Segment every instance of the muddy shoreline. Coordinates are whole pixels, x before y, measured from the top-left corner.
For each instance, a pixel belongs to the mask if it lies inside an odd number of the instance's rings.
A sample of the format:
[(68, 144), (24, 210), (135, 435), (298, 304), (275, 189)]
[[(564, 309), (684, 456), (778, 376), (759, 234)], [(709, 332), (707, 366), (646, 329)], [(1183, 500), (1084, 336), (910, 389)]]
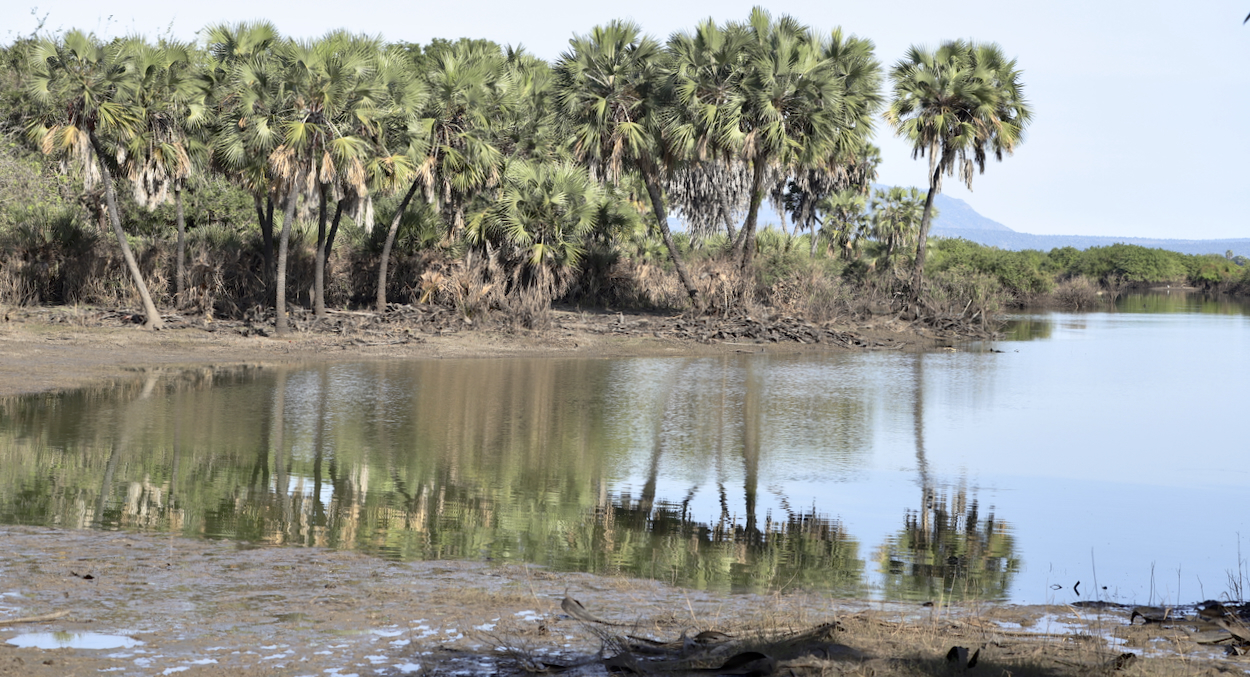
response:
[[(1127, 610), (983, 604), (929, 605), (835, 600), (811, 591), (790, 591), (769, 595), (725, 595), (671, 587), (654, 581), (558, 572), (527, 565), (470, 561), (394, 562), (349, 551), (185, 539), (171, 534), (72, 530), (0, 526), (0, 623), (23, 617), (57, 615), (50, 621), (0, 625), (0, 675), (93, 675), (108, 671), (131, 675), (495, 674), (521, 675), (544, 666), (577, 666), (565, 674), (606, 675), (603, 658), (619, 649), (617, 641), (673, 642), (705, 631), (729, 635), (722, 654), (756, 646), (769, 638), (827, 629), (805, 655), (782, 661), (775, 674), (931, 675), (960, 673), (944, 658), (953, 646), (980, 650), (978, 674), (1052, 675), (1110, 673), (1123, 653), (1141, 653), (1131, 674), (1217, 674), (1246, 668), (1242, 660), (1219, 657), (1224, 649), (1195, 644), (1183, 628), (1131, 624)], [(142, 644), (108, 649), (17, 647), (38, 633), (60, 633), (61, 642), (123, 637)], [(609, 626), (578, 619), (561, 603), (568, 594)], [(725, 657), (708, 649), (710, 666)], [(685, 674), (689, 671), (655, 670), (648, 674)]]
[(381, 322), (373, 312), (330, 311), (328, 319), (318, 322), (307, 316), (292, 318), (296, 330), (284, 338), (272, 337), (272, 324), (177, 316), (167, 317), (168, 328), (157, 332), (143, 330), (126, 311), (88, 308), (7, 308), (0, 311), (0, 396), (56, 391), (120, 379), (150, 368), (262, 366), (330, 361), (526, 357), (609, 357), (710, 355), (730, 353), (871, 350), (934, 350), (985, 336), (968, 327), (928, 328), (885, 315), (853, 324), (811, 324), (795, 318), (708, 318), (696, 320), (677, 315), (556, 310), (550, 327), (540, 330), (475, 327), (471, 321), (417, 309), (395, 313)]

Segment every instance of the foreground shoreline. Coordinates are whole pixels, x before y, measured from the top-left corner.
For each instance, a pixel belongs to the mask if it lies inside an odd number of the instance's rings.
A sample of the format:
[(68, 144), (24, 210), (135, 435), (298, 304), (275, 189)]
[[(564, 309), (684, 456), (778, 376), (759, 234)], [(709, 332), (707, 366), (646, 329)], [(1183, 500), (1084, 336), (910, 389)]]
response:
[[(0, 675), (186, 674), (283, 675), (340, 674), (533, 674), (608, 675), (613, 654), (643, 674), (686, 675), (752, 651), (774, 654), (772, 669), (751, 675), (948, 675), (966, 672), (947, 656), (962, 646), (962, 660), (979, 651), (977, 674), (1052, 676), (1126, 673), (1136, 675), (1218, 675), (1246, 668), (1240, 659), (1220, 657), (1223, 648), (1196, 644), (1184, 628), (1134, 623), (1127, 609), (935, 601), (928, 604), (833, 599), (812, 590), (737, 595), (678, 588), (653, 580), (564, 572), (518, 563), (477, 561), (393, 561), (352, 551), (184, 538), (173, 533), (0, 526), (0, 568), (5, 582), (0, 614)], [(132, 645), (50, 648), (48, 642), (104, 642), (110, 639)], [(710, 632), (717, 642), (682, 648), (681, 638)]]

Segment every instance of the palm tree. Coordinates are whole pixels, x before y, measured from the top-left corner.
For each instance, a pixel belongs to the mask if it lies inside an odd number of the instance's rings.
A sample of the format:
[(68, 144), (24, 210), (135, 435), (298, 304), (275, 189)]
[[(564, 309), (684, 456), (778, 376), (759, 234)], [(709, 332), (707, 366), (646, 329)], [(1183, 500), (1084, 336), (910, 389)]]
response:
[(804, 166), (796, 167), (787, 193), (791, 198), (797, 228), (807, 228), (811, 234), (811, 255), (815, 256), (817, 248), (816, 212), (821, 201), (835, 191), (854, 189), (862, 194), (867, 192), (876, 176), (880, 158), (879, 150), (870, 142), (873, 131), (873, 119), (882, 105), (880, 92), (881, 70), (871, 41), (853, 36), (844, 36), (840, 28), (835, 28), (828, 39), (822, 42), (822, 52), (842, 90), (840, 115), (836, 125), (829, 155)]
[(686, 270), (669, 228), (663, 190), (663, 174), (672, 161), (671, 149), (666, 141), (664, 116), (668, 79), (667, 56), (656, 41), (641, 34), (639, 27), (631, 22), (615, 21), (570, 40), (571, 49), (561, 56), (555, 68), (557, 96), (561, 111), (572, 132), (574, 154), (587, 164), (595, 177), (613, 183), (619, 182), (625, 172), (635, 170), (645, 186), (660, 233), (678, 275), (692, 303), (698, 306), (698, 292)]
[(697, 243), (715, 233), (725, 231), (732, 242), (736, 235), (736, 223), (746, 211), (751, 175), (748, 167), (731, 157), (720, 159), (688, 164), (674, 171), (665, 183), (665, 191), (675, 211), (679, 212), (693, 240)]
[(431, 171), (427, 192), (430, 202), (438, 206), (447, 227), (446, 243), (456, 242), (463, 228), (467, 204), (478, 193), (497, 185), (502, 169), (503, 155), (496, 143), (495, 132), (510, 102), (507, 97), (507, 66), (503, 53), (497, 45), (483, 41), (461, 40), (426, 55), (424, 76), (427, 98), (422, 113), (423, 122), (429, 131), (428, 159)]
[(386, 295), (389, 258), (403, 215), (420, 186), (432, 184), (432, 161), (427, 158), (429, 125), (416, 118), (425, 98), (424, 80), (416, 76), (413, 62), (407, 53), (399, 46), (393, 46), (380, 53), (379, 72), (388, 89), (386, 112), (379, 119), (381, 125), (377, 148), (367, 167), (370, 186), (376, 194), (395, 194), (408, 185), (407, 191), (392, 216), (380, 258), (375, 302), (377, 313), (386, 312)]
[(869, 219), (869, 235), (886, 245), (886, 261), (892, 264), (896, 250), (912, 240), (919, 228), (926, 200), (926, 196), (917, 188), (892, 187), (886, 190), (874, 190), (871, 206), (871, 215)]
[(283, 227), (280, 233), (276, 277), (276, 333), (283, 336), (287, 330), (286, 295), (286, 273), (290, 234), (298, 202), (316, 197), (318, 201), (318, 231), (314, 304), (318, 316), (324, 316), (324, 273), (328, 196), (336, 182), (343, 181), (358, 195), (367, 191), (365, 166), (370, 143), (357, 133), (362, 125), (368, 127), (380, 93), (372, 77), (377, 41), (338, 32), (315, 41), (286, 41), (277, 48), (280, 84), (277, 115), (281, 144), (270, 153), (269, 162), (274, 175), (281, 180), (285, 202)]
[(203, 83), (215, 121), (211, 128), (211, 147), (214, 164), (230, 179), (241, 185), (252, 195), (261, 233), (267, 299), (274, 299), (274, 283), (273, 210), (278, 197), (277, 183), (269, 163), (270, 154), (281, 143), (277, 115), (280, 105), (280, 91), (275, 50), (282, 40), (275, 27), (267, 22), (213, 25), (207, 29), (210, 64), (202, 73)]
[(407, 100), (415, 112), (399, 135), (404, 139), (405, 153), (394, 157), (412, 158), (412, 163), (405, 167), (395, 166), (405, 178), (411, 177), (412, 183), (392, 218), (380, 262), (376, 306), (378, 312), (386, 312), (386, 279), (391, 249), (405, 210), (419, 187), (424, 186), (428, 201), (437, 206), (447, 226), (444, 242), (450, 245), (458, 240), (464, 225), (467, 205), (477, 194), (498, 184), (503, 158), (495, 133), (503, 120), (511, 117), (510, 102), (507, 97), (508, 64), (499, 46), (483, 41), (462, 40), (452, 44), (436, 43), (414, 63), (420, 72)]
[(571, 275), (585, 250), (584, 243), (597, 224), (603, 198), (602, 191), (583, 167), (568, 163), (537, 162), (518, 160), (509, 164), (498, 199), (470, 225), (470, 230), (480, 230), (480, 237), (492, 239), (500, 244), (507, 256), (514, 261), (513, 283), (516, 288), (536, 290), (546, 304), (566, 292)]
[(866, 206), (866, 198), (862, 191), (855, 189), (844, 189), (828, 195), (817, 204), (817, 211), (824, 215), (821, 221), (821, 233), (830, 240), (830, 245), (838, 257), (849, 259), (864, 226), (864, 217)]
[(844, 88), (837, 72), (823, 53), (821, 43), (806, 26), (786, 15), (774, 21), (765, 10), (755, 7), (743, 29), (748, 37), (747, 56), (741, 81), (742, 101), (740, 154), (752, 166), (752, 186), (746, 220), (733, 248), (743, 267), (748, 267), (753, 259), (755, 247), (755, 233), (769, 169), (776, 166), (811, 166), (830, 156), (837, 147), (839, 127), (844, 118)]
[(142, 206), (154, 207), (169, 200), (169, 191), (175, 204), (177, 240), (175, 259), (175, 306), (180, 307), (186, 302), (186, 237), (185, 214), (182, 197), (184, 187), (196, 166), (204, 166), (207, 154), (206, 132), (209, 112), (205, 102), (207, 95), (193, 59), (195, 54), (189, 45), (173, 42), (152, 46), (136, 38), (126, 41), (138, 81), (135, 90), (135, 106), (140, 125), (125, 145), (125, 164), (136, 201)]
[(941, 189), (942, 175), (958, 175), (971, 190), (974, 165), (983, 174), (988, 152), (1001, 162), (1004, 153), (1011, 154), (1020, 142), (1033, 114), (1023, 95), (1023, 87), (1015, 60), (1007, 60), (998, 44), (956, 40), (942, 43), (935, 52), (913, 46), (891, 71), (895, 94), (886, 116), (898, 135), (907, 139), (913, 146), (913, 158), (928, 156), (930, 183), (920, 227), (912, 287), (912, 300), (918, 300), (922, 285), (927, 239), (932, 217), (932, 201)]
[(28, 132), (45, 153), (67, 155), (77, 163), (82, 171), (84, 190), (90, 190), (97, 182), (103, 185), (109, 219), (125, 262), (143, 304), (146, 328), (157, 330), (164, 327), (121, 226), (113, 173), (118, 147), (137, 132), (141, 124), (133, 104), (136, 86), (135, 69), (123, 43), (117, 41), (104, 45), (91, 35), (75, 30), (67, 32), (60, 40), (45, 39), (36, 43), (31, 52), (30, 93), (44, 108), (42, 115), (29, 126)]

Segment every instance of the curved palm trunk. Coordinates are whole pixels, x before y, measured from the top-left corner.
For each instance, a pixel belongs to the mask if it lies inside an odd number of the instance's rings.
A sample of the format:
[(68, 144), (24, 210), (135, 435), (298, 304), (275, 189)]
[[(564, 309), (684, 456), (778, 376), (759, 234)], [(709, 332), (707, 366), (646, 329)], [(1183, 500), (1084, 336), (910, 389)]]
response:
[(284, 220), (279, 239), (275, 288), (275, 330), (277, 335), (282, 336), (288, 332), (288, 321), (286, 305), (286, 278), (290, 231), (294, 217), (299, 196), (292, 187), (291, 193), (287, 198), (287, 202), (284, 212)]
[(105, 194), (110, 223), (118, 242), (123, 258), (141, 298), (145, 315), (145, 328), (156, 330), (163, 329), (163, 322), (153, 302), (121, 225), (113, 179), (110, 169), (103, 160), (104, 155), (101, 144), (94, 131), (89, 131), (89, 139), (104, 180)]
[(644, 181), (663, 240), (669, 252), (680, 280), (685, 288), (693, 306), (699, 311), (700, 306), (697, 288), (693, 284), (674, 242), (669, 226), (662, 193), (654, 171), (648, 171), (651, 167), (644, 167), (643, 175)]
[(186, 304), (186, 247), (185, 236), (186, 232), (184, 210), (182, 198), (182, 180), (177, 180), (174, 184), (174, 194), (176, 210), (177, 243), (176, 247), (175, 296), (175, 307), (181, 309)]
[(766, 166), (761, 160), (754, 163), (750, 202), (747, 216), (734, 248), (735, 255), (740, 258), (740, 265), (743, 270), (748, 269), (753, 260), (756, 244), (755, 232), (757, 226), (759, 210), (762, 205), (764, 176), (766, 171)]
[[(941, 164), (935, 162), (937, 166), (930, 177), (930, 186), (925, 202), (918, 240), (912, 289), (912, 298), (913, 302), (919, 301), (923, 279), (923, 273), (928, 235), (930, 227), (933, 201), (940, 188)], [(936, 152), (936, 146), (929, 151)]]
[(415, 179), (399, 205), (390, 225), (388, 231), (381, 256), (376, 297), (376, 312), (385, 313), (386, 309), (386, 298), (388, 263), (394, 240), (403, 215), (407, 207), (419, 186), (419, 179)]

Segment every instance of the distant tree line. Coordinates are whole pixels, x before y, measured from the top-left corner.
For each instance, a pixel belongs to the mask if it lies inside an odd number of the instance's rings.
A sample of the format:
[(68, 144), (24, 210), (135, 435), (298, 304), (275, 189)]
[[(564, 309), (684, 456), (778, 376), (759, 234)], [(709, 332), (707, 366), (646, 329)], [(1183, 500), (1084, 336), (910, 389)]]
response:
[[(662, 302), (700, 311), (727, 294), (737, 303), (751, 303), (761, 278), (759, 252), (803, 252), (828, 270), (883, 271), (914, 303), (922, 299), (932, 200), (946, 175), (965, 181), (1019, 144), (1031, 117), (1016, 64), (995, 45), (952, 40), (931, 51), (914, 46), (887, 75), (868, 41), (837, 29), (823, 32), (757, 8), (744, 21), (706, 22), (657, 42), (628, 21), (613, 21), (574, 38), (555, 63), (480, 39), (396, 44), (337, 30), (315, 40), (281, 36), (269, 22), (212, 25), (198, 45), (134, 37), (105, 41), (80, 31), (31, 36), (4, 47), (0, 93), (2, 236), (11, 250), (0, 262), (0, 293), (17, 303), (57, 299), (48, 283), (118, 285), (100, 266), (70, 272), (67, 259), (111, 239), (149, 327), (160, 328), (159, 300), (181, 309), (227, 287), (272, 306), (277, 333), (284, 333), (292, 293), (321, 317), (326, 315), (328, 279), (336, 302), (385, 309), (396, 288), (392, 265), (403, 265), (405, 298), (539, 313), (554, 300), (610, 288), (630, 264), (637, 282), (651, 265), (674, 277), (681, 293)], [(929, 162), (929, 190), (870, 191), (881, 156), (871, 140), (882, 117)], [(760, 228), (760, 210), (766, 198), (779, 208), (780, 235)], [(670, 215), (678, 215), (685, 230), (671, 228)]]

